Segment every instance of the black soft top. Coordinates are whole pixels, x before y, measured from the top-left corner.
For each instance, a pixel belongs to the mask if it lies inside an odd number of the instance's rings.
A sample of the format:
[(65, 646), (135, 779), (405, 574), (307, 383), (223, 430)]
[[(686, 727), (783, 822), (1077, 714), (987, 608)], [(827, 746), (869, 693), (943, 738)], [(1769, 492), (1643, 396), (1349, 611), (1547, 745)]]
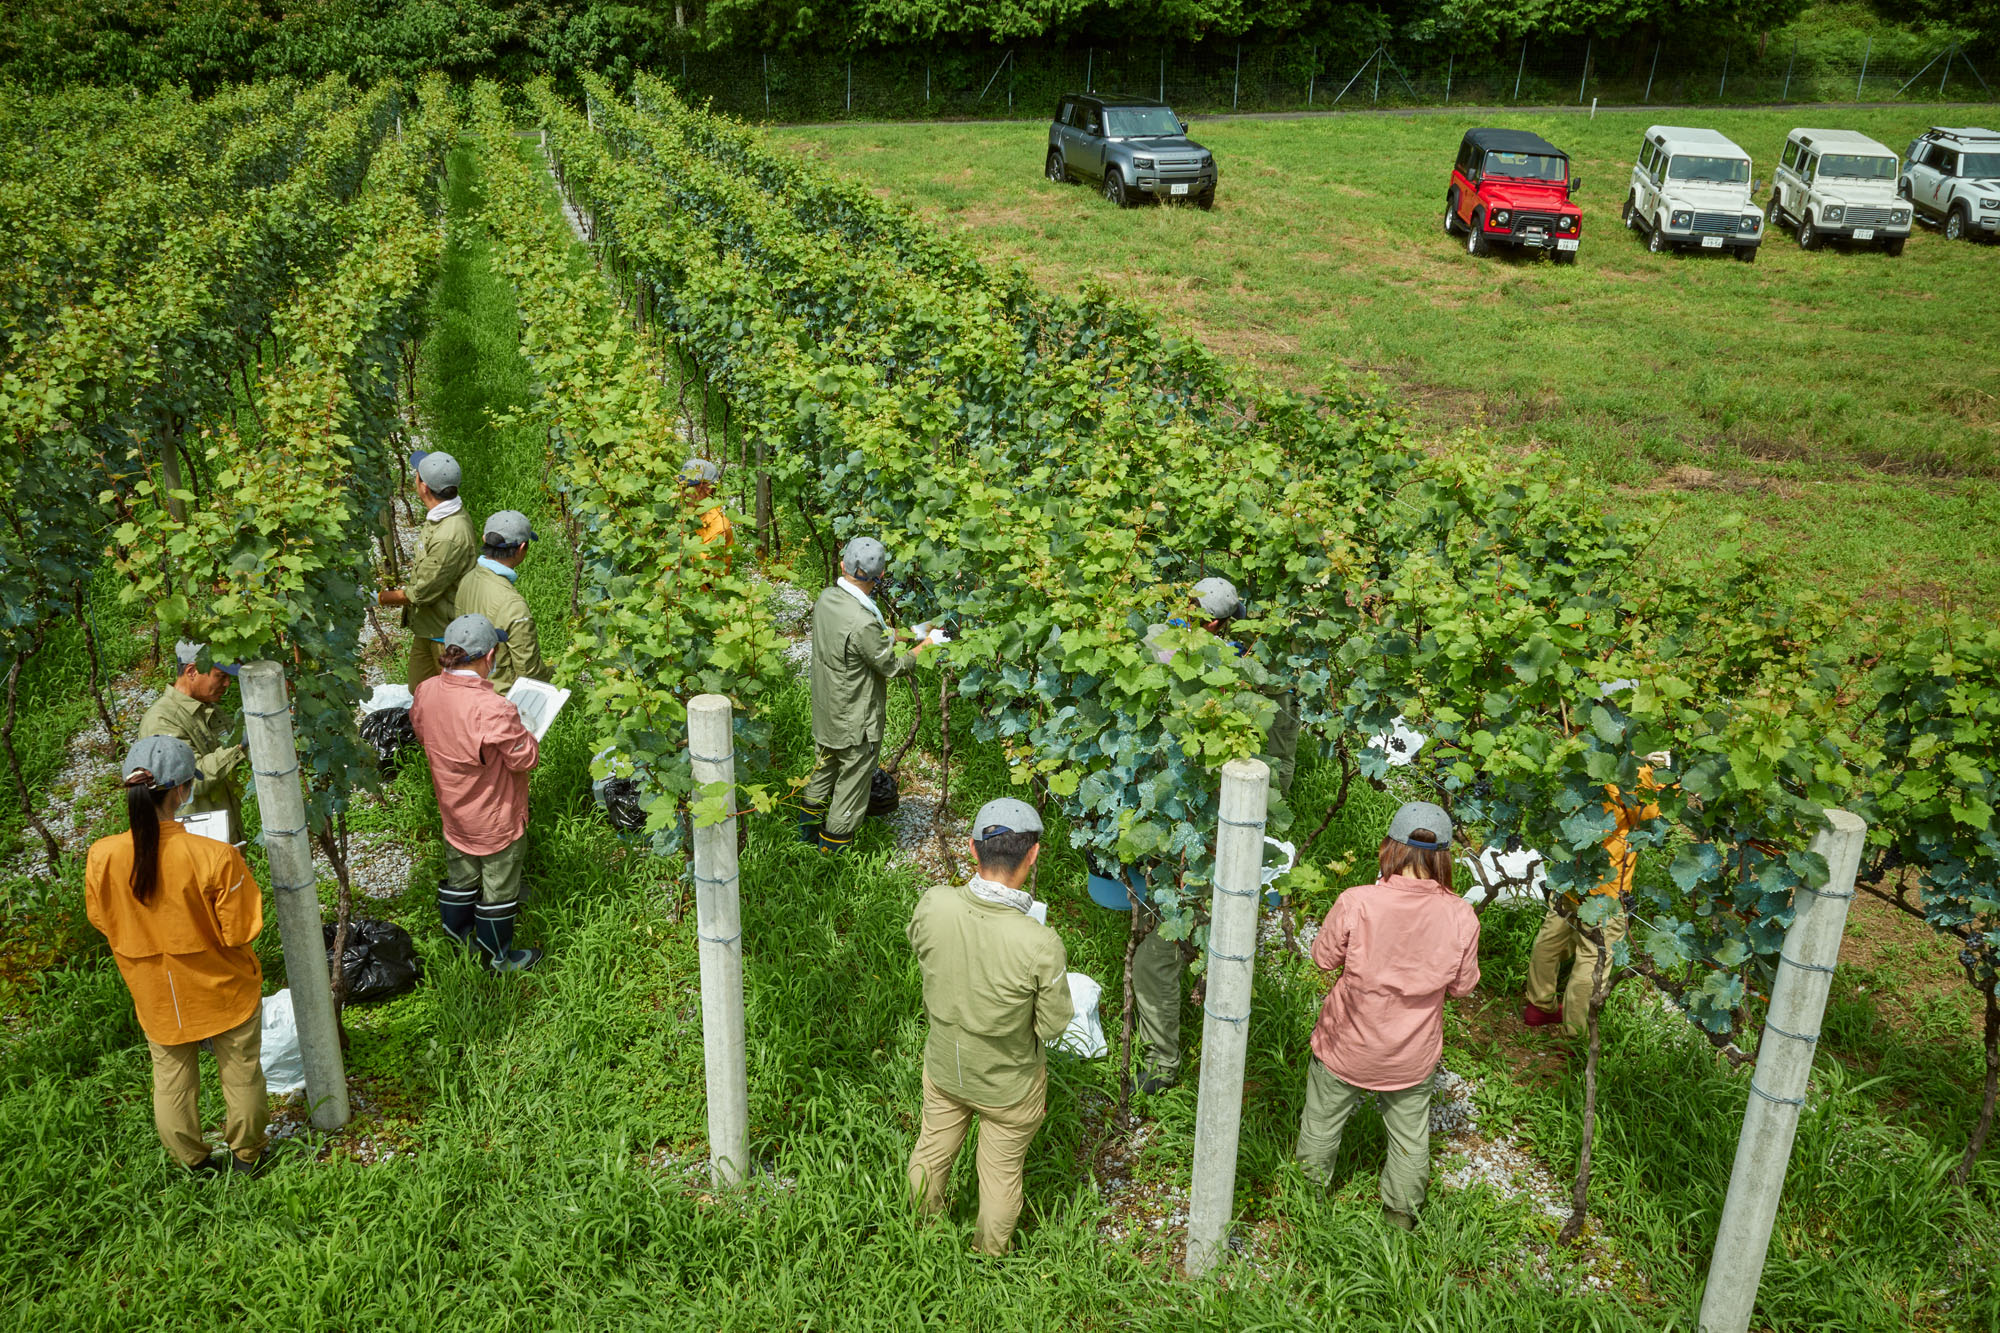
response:
[(1567, 154), (1533, 132), (1494, 128), (1477, 128), (1466, 131), (1465, 140), (1484, 150), (1549, 155), (1567, 160)]

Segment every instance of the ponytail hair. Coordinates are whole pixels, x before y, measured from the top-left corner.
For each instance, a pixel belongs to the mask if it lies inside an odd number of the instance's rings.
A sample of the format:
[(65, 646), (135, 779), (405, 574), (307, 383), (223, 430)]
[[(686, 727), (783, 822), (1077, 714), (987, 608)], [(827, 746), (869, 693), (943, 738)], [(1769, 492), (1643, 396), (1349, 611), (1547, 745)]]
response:
[(159, 789), (154, 787), (152, 774), (138, 769), (125, 782), (127, 810), (134, 851), (131, 878), (131, 888), (134, 898), (142, 904), (148, 903), (157, 890), (160, 876), (159, 842), (162, 806), (176, 788)]

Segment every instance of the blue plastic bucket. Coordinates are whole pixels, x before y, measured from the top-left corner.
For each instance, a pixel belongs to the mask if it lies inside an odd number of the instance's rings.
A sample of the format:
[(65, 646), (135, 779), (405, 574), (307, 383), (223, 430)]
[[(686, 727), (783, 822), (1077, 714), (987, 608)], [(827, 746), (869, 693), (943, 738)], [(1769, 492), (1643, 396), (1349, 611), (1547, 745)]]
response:
[[(1090, 898), (1097, 905), (1108, 910), (1126, 912), (1132, 909), (1125, 882), (1099, 874), (1094, 868), (1087, 873), (1087, 885)], [(1147, 878), (1142, 871), (1129, 867), (1118, 867), (1143, 902), (1147, 884)]]

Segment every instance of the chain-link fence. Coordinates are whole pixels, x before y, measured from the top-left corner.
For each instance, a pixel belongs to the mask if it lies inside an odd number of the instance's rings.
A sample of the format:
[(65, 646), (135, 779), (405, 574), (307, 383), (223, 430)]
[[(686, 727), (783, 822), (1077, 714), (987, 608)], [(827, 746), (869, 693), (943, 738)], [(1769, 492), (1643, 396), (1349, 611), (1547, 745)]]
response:
[(892, 51), (837, 55), (738, 52), (692, 53), (658, 71), (696, 100), (749, 119), (788, 122), (879, 119), (1045, 118), (1063, 93), (1083, 91), (1159, 98), (1185, 114), (1294, 111), (1446, 105), (1521, 106), (1601, 102), (1608, 105), (1727, 105), (1838, 101), (1959, 101), (1992, 99), (1984, 55), (1950, 43), (1925, 46), (1914, 38), (1792, 41), (1781, 34), (1764, 41), (1690, 47), (1661, 42), (1529, 39), (1516, 46), (1467, 50), (1393, 43), (1358, 45), (1351, 40), (1100, 46), (1022, 46), (984, 50)]

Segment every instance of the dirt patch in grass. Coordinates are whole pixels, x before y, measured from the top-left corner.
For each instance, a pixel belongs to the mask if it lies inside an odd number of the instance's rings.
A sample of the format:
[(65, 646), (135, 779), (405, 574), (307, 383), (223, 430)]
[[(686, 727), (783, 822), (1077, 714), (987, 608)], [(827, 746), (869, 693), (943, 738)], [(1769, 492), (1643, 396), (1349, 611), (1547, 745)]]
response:
[(1952, 1003), (1962, 999), (1971, 1014), (1974, 998), (1956, 958), (1960, 949), (1954, 940), (1862, 889), (1853, 900), (1841, 948), (1840, 967), (1867, 974), (1857, 991), (1872, 997), (1879, 1020), (1894, 1030), (1914, 1032), (1924, 1026), (1924, 1013), (1940, 1001)]

